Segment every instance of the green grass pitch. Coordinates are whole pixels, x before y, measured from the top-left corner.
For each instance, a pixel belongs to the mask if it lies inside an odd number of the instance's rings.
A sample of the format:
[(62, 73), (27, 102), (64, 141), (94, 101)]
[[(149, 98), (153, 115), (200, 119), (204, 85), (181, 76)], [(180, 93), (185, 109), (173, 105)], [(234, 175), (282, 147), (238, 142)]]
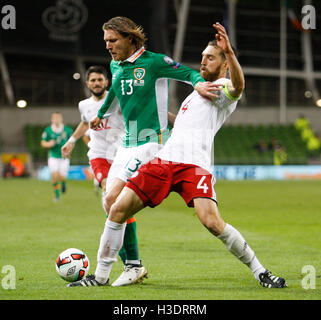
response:
[[(267, 289), (260, 286), (249, 269), (228, 252), (220, 241), (215, 238), (201, 225), (192, 209), (186, 207), (182, 199), (176, 194), (171, 194), (157, 209), (146, 208), (136, 215), (141, 257), (149, 272), (149, 277), (143, 284), (125, 287), (66, 288), (66, 282), (59, 278), (55, 270), (55, 259), (60, 252), (71, 247), (79, 248), (87, 254), (91, 263), (91, 273), (95, 270), (98, 245), (105, 221), (105, 217), (91, 181), (69, 181), (67, 194), (63, 195), (61, 203), (53, 203), (53, 193), (50, 183), (31, 179), (0, 180), (0, 300), (75, 300), (88, 299), (111, 300), (275, 300), (321, 300), (321, 203), (320, 199), (321, 181), (217, 181), (216, 188), (220, 211), (224, 219), (239, 230), (256, 253), (262, 264), (276, 274), (286, 278), (289, 287), (284, 289)], [(306, 264), (315, 267), (315, 289), (306, 290), (302, 286), (302, 279), (308, 275), (301, 271)], [(4, 289), (7, 274), (4, 268), (8, 265), (14, 266), (16, 273), (15, 289)], [(123, 270), (120, 259), (112, 268), (111, 281), (115, 280)]]

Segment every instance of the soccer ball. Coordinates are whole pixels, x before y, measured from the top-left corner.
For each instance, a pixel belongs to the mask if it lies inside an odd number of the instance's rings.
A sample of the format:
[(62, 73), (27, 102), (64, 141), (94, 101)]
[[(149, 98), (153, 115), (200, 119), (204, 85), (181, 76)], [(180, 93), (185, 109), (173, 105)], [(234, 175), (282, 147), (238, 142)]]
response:
[(86, 276), (89, 272), (90, 264), (89, 260), (85, 253), (78, 249), (74, 248), (70, 248), (60, 253), (56, 260), (55, 266), (57, 272), (61, 278), (67, 281), (72, 282), (80, 280)]

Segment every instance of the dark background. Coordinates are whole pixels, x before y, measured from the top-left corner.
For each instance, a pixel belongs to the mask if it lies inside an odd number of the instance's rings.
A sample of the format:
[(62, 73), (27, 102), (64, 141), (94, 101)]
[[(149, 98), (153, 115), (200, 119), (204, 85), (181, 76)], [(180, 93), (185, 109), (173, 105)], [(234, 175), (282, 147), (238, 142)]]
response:
[[(44, 26), (42, 16), (47, 8), (56, 8), (60, 2), (69, 6), (78, 0), (43, 1), (9, 1), (0, 6), (10, 4), (16, 8), (16, 30), (1, 30), (0, 45), (6, 62), (16, 99), (26, 99), (31, 106), (72, 106), (85, 96), (82, 81), (73, 80), (72, 74), (80, 71), (76, 61), (80, 58), (85, 68), (93, 64), (101, 64), (107, 67), (110, 59), (103, 40), (102, 24), (114, 16), (121, 15), (126, 16), (143, 26), (148, 38), (147, 49), (172, 55), (177, 23), (174, 0), (140, 0), (135, 2), (123, 0), (87, 0), (79, 1), (87, 8), (88, 19), (78, 33), (70, 33), (67, 29), (60, 33), (72, 39), (52, 39), (52, 32)], [(236, 12), (236, 38), (240, 64), (245, 67), (279, 68), (280, 32), (280, 1), (238, 0)], [(186, 65), (199, 65), (202, 50), (214, 34), (212, 24), (217, 21), (227, 25), (226, 16), (226, 2), (222, 0), (191, 0), (182, 61)], [(247, 106), (275, 106), (279, 104), (279, 77), (266, 77), (263, 72), (261, 75), (246, 75), (247, 88), (246, 97), (241, 103)], [(295, 29), (288, 18), (287, 25), (287, 43), (288, 51), (287, 68), (293, 70), (303, 70), (303, 61), (301, 51), (301, 32)], [(288, 78), (287, 82), (288, 86), (288, 106), (304, 105), (309, 106), (315, 105), (313, 99), (305, 97), (306, 85), (303, 79)], [(317, 14), (317, 29), (311, 32), (313, 47), (313, 62), (315, 71), (321, 71), (321, 35), (320, 31), (321, 21), (321, 1), (313, 1)], [(290, 4), (297, 17), (301, 19), (302, 0), (291, 0)], [(0, 106), (9, 106), (3, 85), (0, 85)], [(180, 89), (179, 96), (184, 96), (187, 89)], [(321, 92), (321, 80), (316, 80), (317, 86)], [(61, 19), (60, 23), (65, 24), (68, 19)]]

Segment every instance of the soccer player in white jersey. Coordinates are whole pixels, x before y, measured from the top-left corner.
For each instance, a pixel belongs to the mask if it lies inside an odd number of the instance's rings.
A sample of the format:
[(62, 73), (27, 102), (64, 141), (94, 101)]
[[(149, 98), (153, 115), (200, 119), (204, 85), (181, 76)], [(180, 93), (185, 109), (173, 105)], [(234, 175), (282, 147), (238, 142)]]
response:
[[(130, 178), (114, 204), (112, 205), (106, 225), (106, 231), (107, 245), (104, 258), (105, 266), (104, 273), (95, 274), (95, 281), (102, 279), (101, 284), (108, 280), (117, 253), (122, 245), (124, 230), (124, 224), (127, 219), (146, 206), (154, 207), (161, 203), (172, 191), (178, 192), (183, 198), (189, 207), (194, 207), (201, 222), (214, 236), (221, 240), (229, 251), (250, 268), (254, 276), (262, 286), (270, 288), (282, 288), (286, 286), (285, 279), (273, 275), (263, 267), (252, 250), (238, 230), (223, 220), (218, 210), (214, 188), (215, 179), (210, 172), (211, 152), (212, 144), (216, 133), (227, 118), (234, 110), (245, 86), (244, 75), (231, 46), (224, 27), (218, 23), (212, 26), (217, 30), (216, 41), (210, 42), (203, 52), (200, 72), (204, 79), (217, 84), (218, 98), (210, 100), (201, 96), (195, 91), (185, 99), (177, 116), (171, 136), (156, 158), (144, 165)], [(229, 68), (230, 80), (225, 77)], [(184, 150), (188, 146), (188, 151)]]
[[(122, 135), (124, 134), (124, 120), (116, 98), (114, 101), (113, 112), (103, 120), (102, 126), (97, 130), (93, 130), (89, 128), (89, 123), (95, 116), (106, 98), (108, 82), (105, 68), (98, 66), (92, 66), (87, 70), (86, 79), (86, 83), (91, 93), (91, 97), (79, 102), (79, 109), (81, 116), (81, 121), (73, 134), (66, 144), (61, 148), (63, 157), (69, 157), (77, 140), (85, 135), (89, 130), (89, 140), (88, 144), (89, 150), (87, 154), (95, 177), (102, 189), (102, 200), (105, 198), (107, 177), (115, 156), (117, 149), (120, 144)], [(143, 281), (143, 278), (147, 276), (147, 270), (141, 263), (139, 256), (138, 244), (136, 228), (136, 219), (133, 217), (127, 220), (124, 245), (120, 251), (119, 254), (125, 266), (125, 270), (121, 276), (121, 280), (126, 275), (130, 275), (120, 285), (128, 285)]]

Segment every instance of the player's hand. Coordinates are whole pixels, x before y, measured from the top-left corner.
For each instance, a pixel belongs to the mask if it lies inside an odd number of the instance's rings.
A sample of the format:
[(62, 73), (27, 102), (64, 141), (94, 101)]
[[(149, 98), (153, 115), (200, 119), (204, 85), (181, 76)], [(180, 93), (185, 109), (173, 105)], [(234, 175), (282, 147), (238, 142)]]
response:
[(94, 118), (91, 122), (90, 120), (90, 128), (96, 130), (102, 127), (102, 119), (101, 119), (98, 117)]
[(218, 98), (218, 90), (219, 92), (222, 88), (222, 85), (218, 84), (215, 84), (211, 82), (200, 82), (196, 84), (195, 89), (199, 94), (206, 98), (212, 99), (213, 98)]
[(219, 23), (217, 22), (212, 26), (217, 30), (217, 34), (215, 35), (217, 46), (222, 49), (225, 54), (229, 54), (229, 53), (233, 52), (233, 50), (228, 37), (225, 28)]
[(63, 158), (70, 157), (70, 156), (75, 144), (70, 142), (66, 142), (61, 149), (61, 153)]

